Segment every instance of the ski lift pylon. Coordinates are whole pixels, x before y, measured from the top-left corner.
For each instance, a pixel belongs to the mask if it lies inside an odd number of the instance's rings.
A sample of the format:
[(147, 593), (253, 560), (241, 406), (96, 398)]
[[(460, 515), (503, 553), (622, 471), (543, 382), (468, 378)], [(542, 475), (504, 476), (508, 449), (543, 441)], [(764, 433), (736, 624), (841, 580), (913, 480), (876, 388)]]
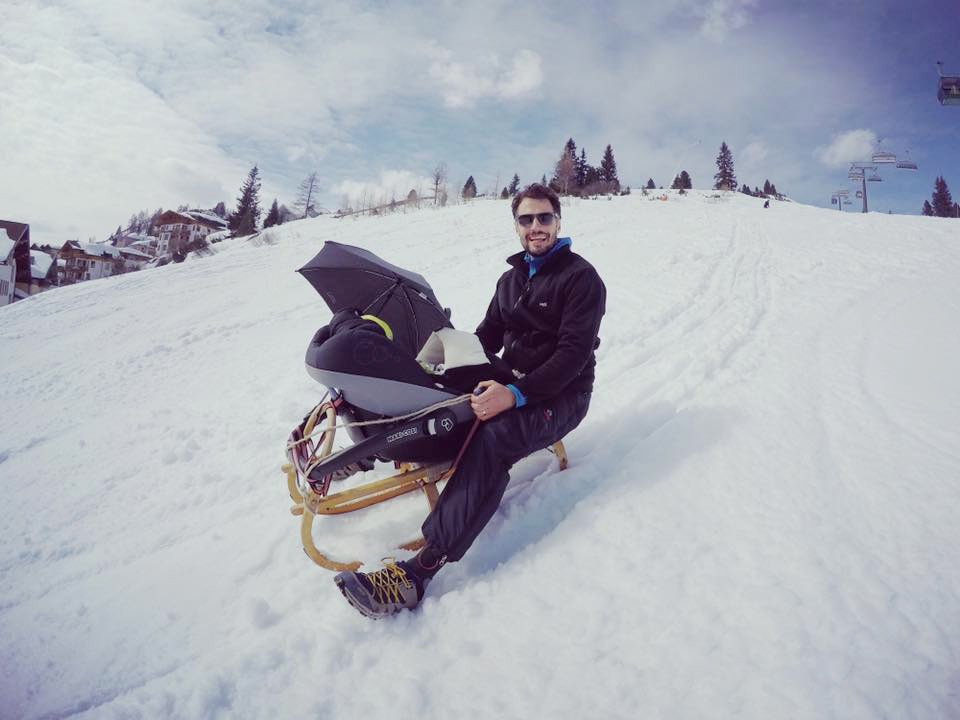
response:
[(938, 60), (937, 64), (939, 76), (937, 97), (941, 105), (960, 105), (960, 76), (956, 75), (945, 75), (943, 72), (943, 64)]

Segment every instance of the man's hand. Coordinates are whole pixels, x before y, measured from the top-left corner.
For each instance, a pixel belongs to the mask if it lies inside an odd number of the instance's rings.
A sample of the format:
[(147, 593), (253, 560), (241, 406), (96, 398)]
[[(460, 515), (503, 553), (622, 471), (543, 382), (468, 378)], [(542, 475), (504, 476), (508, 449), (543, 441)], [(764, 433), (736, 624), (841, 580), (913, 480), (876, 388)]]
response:
[[(474, 414), (482, 421), (486, 421), (513, 407), (516, 401), (515, 397), (509, 388), (495, 381), (487, 380), (479, 383), (471, 398), (471, 404)], [(482, 389), (481, 394), (476, 394), (476, 391)]]

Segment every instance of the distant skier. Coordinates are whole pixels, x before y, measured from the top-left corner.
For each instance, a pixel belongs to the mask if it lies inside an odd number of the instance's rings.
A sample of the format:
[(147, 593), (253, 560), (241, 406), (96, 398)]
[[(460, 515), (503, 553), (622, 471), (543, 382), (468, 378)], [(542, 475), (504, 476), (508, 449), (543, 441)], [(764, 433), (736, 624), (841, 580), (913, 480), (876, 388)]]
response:
[(380, 617), (418, 606), (430, 581), (445, 563), (460, 560), (496, 511), (509, 481), (509, 468), (520, 459), (559, 440), (578, 426), (587, 413), (594, 382), (595, 350), (599, 344), (598, 332), (605, 309), (606, 288), (593, 266), (571, 250), (571, 238), (559, 238), (561, 208), (558, 195), (548, 187), (535, 182), (516, 195), (512, 203), (514, 226), (524, 250), (506, 259), (512, 267), (501, 276), (485, 317), (475, 332), (485, 350), (494, 354), (503, 349), (503, 358), (518, 378), (507, 386), (494, 380), (483, 380), (471, 400), (474, 415), (481, 421), (458, 466), (421, 529), (427, 545), (408, 561), (386, 562), (384, 569), (368, 573), (343, 571), (334, 579), (348, 601), (365, 616)]
[(764, 203), (763, 208), (765, 209), (769, 208), (769, 199), (766, 199)]

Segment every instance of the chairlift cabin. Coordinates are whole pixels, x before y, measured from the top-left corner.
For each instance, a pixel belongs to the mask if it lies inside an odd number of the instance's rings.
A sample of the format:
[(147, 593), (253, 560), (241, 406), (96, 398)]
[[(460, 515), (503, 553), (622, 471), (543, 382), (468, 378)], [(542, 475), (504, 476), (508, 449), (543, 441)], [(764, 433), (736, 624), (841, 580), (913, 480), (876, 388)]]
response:
[(960, 105), (960, 76), (956, 75), (946, 75), (943, 73), (942, 62), (937, 62), (939, 76), (937, 100), (943, 105)]
[(876, 164), (892, 164), (897, 162), (896, 154), (884, 151), (880, 151), (872, 154), (872, 162)]
[(881, 182), (882, 178), (878, 172), (874, 171), (870, 176), (865, 179), (869, 182)]
[(910, 160), (899, 160), (896, 164), (897, 169), (917, 170), (918, 168), (917, 164)]

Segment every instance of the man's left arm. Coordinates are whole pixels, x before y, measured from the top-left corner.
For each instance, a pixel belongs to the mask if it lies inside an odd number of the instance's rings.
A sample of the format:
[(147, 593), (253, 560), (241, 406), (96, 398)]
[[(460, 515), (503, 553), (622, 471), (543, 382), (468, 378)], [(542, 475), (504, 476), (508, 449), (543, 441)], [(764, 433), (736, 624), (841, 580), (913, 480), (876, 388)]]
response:
[(601, 321), (605, 311), (606, 288), (594, 268), (589, 268), (572, 277), (565, 290), (566, 295), (555, 350), (541, 365), (514, 383), (518, 390), (531, 401), (556, 396), (580, 374), (593, 352)]

